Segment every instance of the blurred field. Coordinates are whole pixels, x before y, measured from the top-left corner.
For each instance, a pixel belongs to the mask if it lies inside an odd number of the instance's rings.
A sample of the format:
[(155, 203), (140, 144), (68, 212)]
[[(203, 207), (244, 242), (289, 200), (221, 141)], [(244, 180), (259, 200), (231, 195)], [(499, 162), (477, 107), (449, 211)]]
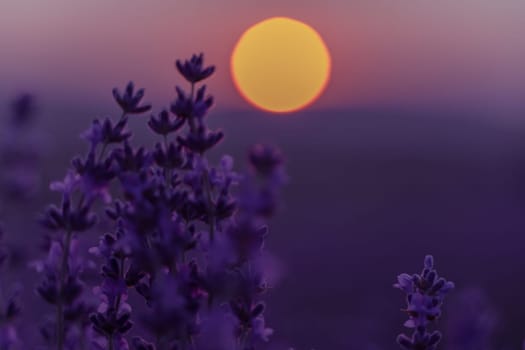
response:
[[(523, 258), (525, 195), (524, 136), (517, 123), (505, 126), (494, 118), (482, 118), (475, 112), (435, 112), (407, 110), (362, 110), (305, 112), (289, 117), (271, 116), (261, 113), (213, 111), (209, 122), (226, 130), (226, 140), (219, 150), (235, 156), (238, 168), (242, 169), (246, 147), (254, 142), (271, 142), (281, 147), (287, 158), (290, 182), (285, 194), (285, 206), (273, 225), (268, 247), (285, 267), (283, 278), (269, 297), (268, 323), (276, 329), (276, 338), (298, 349), (386, 349), (393, 348), (395, 335), (401, 331), (403, 299), (391, 286), (399, 272), (417, 272), (424, 254), (435, 254), (438, 271), (456, 283), (459, 289), (474, 286), (482, 287), (503, 316), (498, 339), (499, 349), (517, 348), (525, 334), (524, 324), (525, 262)], [(98, 108), (50, 108), (42, 113), (41, 128), (49, 142), (43, 174), (44, 182), (62, 176), (69, 159), (84, 147), (77, 136), (95, 115), (107, 115), (113, 107), (102, 106)], [(27, 222), (48, 194), (28, 210), (32, 212), (20, 219), (20, 204), (7, 208), (9, 227), (35, 227)], [(144, 128), (146, 120), (139, 117), (132, 121), (138, 144), (155, 142)], [(10, 238), (27, 245), (29, 237), (35, 242), (39, 232), (32, 229), (30, 233)], [(27, 292), (31, 293), (33, 281), (26, 281)]]

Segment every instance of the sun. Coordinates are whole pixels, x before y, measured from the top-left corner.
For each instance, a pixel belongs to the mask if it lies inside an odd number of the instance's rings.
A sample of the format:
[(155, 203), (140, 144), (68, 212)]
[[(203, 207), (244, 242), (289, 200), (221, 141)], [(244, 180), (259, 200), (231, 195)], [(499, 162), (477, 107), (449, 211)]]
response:
[(260, 22), (247, 29), (239, 39), (233, 51), (231, 58), (231, 74), (236, 87), (242, 96), (250, 103), (263, 110), (278, 113), (286, 113), (300, 110), (311, 104), (322, 94), (329, 80), (331, 67), (331, 59), (329, 51), (320, 35), (310, 26), (300, 21), (285, 17), (273, 17)]

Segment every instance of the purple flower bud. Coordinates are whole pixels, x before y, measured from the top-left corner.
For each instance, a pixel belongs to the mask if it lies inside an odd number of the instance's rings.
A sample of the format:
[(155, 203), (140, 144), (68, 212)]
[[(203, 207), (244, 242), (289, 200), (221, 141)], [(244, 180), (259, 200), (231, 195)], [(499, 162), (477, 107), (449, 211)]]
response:
[(177, 86), (176, 88), (177, 98), (171, 106), (170, 111), (180, 119), (185, 120), (193, 116), (193, 102), (190, 96), (186, 96), (185, 92), (181, 88)]
[(433, 256), (427, 255), (424, 260), (424, 268), (421, 274), (411, 276), (407, 274), (402, 274), (398, 276), (398, 283), (393, 285), (407, 294), (407, 308), (405, 310), (410, 318), (404, 323), (405, 327), (415, 329), (411, 339), (404, 334), (398, 335), (397, 342), (403, 349), (426, 350), (435, 350), (441, 338), (441, 334), (436, 331), (431, 333), (426, 329), (440, 317), (444, 297), (453, 287), (453, 283), (447, 281), (443, 278), (439, 278), (434, 266)]
[(18, 127), (26, 125), (31, 121), (35, 114), (35, 100), (34, 96), (28, 93), (23, 93), (14, 99), (11, 104), (12, 116), (12, 121), (14, 125)]
[(432, 255), (427, 255), (426, 257), (425, 255), (424, 264), (425, 268), (430, 269), (432, 269), (434, 264), (434, 260)]
[(151, 162), (151, 157), (149, 153), (142, 147), (135, 150), (131, 147), (129, 143), (125, 141), (122, 148), (115, 149), (112, 155), (118, 166), (118, 172), (139, 172), (143, 169), (148, 167)]
[(124, 94), (121, 94), (119, 90), (116, 88), (113, 89), (113, 96), (115, 100), (119, 105), (123, 111), (123, 114), (141, 114), (150, 110), (152, 106), (148, 104), (140, 105), (142, 99), (144, 95), (144, 89), (140, 89), (135, 92), (133, 82), (129, 82), (125, 90)]
[(177, 60), (176, 63), (176, 67), (181, 75), (183, 75), (186, 80), (191, 83), (195, 83), (205, 79), (212, 75), (215, 70), (215, 66), (210, 66), (203, 69), (203, 53), (197, 55), (192, 55), (191, 59), (183, 61)]
[(167, 169), (174, 169), (182, 167), (185, 161), (185, 158), (182, 151), (182, 146), (177, 146), (173, 143), (169, 143), (167, 149), (159, 143), (157, 143), (153, 154), (153, 158), (158, 166)]
[(223, 139), (224, 135), (221, 131), (214, 132), (207, 129), (201, 125), (196, 130), (192, 131), (185, 137), (178, 137), (177, 139), (182, 146), (193, 152), (197, 153), (202, 154), (212, 148), (216, 145)]
[(184, 118), (179, 117), (173, 120), (170, 119), (170, 116), (167, 110), (163, 110), (158, 114), (157, 118), (153, 114), (148, 122), (148, 126), (152, 129), (151, 130), (160, 135), (167, 135), (180, 129), (184, 124)]
[(249, 158), (251, 165), (255, 168), (257, 172), (265, 176), (266, 176), (274, 172), (276, 168), (280, 166), (283, 162), (283, 158), (280, 152), (276, 149), (270, 146), (258, 144), (251, 148), (249, 154)]

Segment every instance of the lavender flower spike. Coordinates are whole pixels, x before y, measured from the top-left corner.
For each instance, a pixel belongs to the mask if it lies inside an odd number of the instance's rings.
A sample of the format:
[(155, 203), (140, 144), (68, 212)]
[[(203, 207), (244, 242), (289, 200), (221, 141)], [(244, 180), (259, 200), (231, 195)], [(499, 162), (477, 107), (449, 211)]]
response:
[(414, 332), (411, 337), (401, 334), (397, 337), (397, 341), (401, 348), (407, 350), (435, 350), (442, 337), (439, 331), (429, 332), (428, 326), (441, 316), (441, 308), (445, 295), (454, 288), (454, 283), (439, 277), (434, 267), (434, 258), (430, 255), (426, 255), (424, 262), (424, 268), (421, 274), (407, 275), (409, 274), (402, 274), (398, 276), (398, 283), (393, 285), (407, 294), (407, 307), (404, 311), (408, 312), (409, 318), (403, 325), (408, 328), (413, 328)]
[(133, 82), (129, 82), (123, 94), (122, 95), (117, 88), (113, 89), (113, 96), (116, 101), (123, 110), (123, 115), (128, 114), (141, 114), (150, 110), (152, 106), (149, 104), (141, 105), (141, 102), (144, 95), (144, 89), (140, 89), (135, 92)]
[[(19, 297), (19, 286), (14, 287), (6, 290), (3, 279), (0, 283), (0, 350), (6, 350), (17, 349), (20, 343), (15, 325), (15, 321), (21, 310), (21, 307)], [(9, 253), (6, 245), (3, 240), (3, 231), (1, 226), (0, 229), (0, 275), (4, 275), (4, 268), (7, 264), (9, 257)]]
[(202, 53), (198, 55), (192, 55), (191, 59), (183, 62), (179, 60), (176, 61), (176, 67), (180, 73), (188, 82), (192, 83), (196, 83), (207, 78), (213, 74), (215, 70), (214, 66), (203, 68), (203, 55)]

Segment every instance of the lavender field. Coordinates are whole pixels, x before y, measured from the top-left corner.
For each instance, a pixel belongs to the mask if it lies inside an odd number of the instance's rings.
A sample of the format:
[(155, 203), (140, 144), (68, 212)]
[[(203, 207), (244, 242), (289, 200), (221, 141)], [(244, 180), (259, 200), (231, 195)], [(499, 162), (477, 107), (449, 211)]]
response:
[[(522, 60), (525, 49), (516, 35), (521, 29), (517, 13), (525, 7), (510, 0), (506, 6), (473, 2), (466, 30), (458, 16), (466, 9), (448, 0), (441, 4), (391, 5), (378, 1), (343, 4), (328, 0), (326, 4), (270, 1), (260, 7), (228, 0), (223, 4), (110, 4), (79, 2), (78, 9), (62, 0), (50, 0), (46, 7), (35, 2), (1, 4), (0, 9), (0, 41), (11, 45), (0, 60), (0, 299), (0, 350), (220, 350), (291, 349), (518, 350), (525, 349), (525, 261), (523, 254), (525, 227), (525, 141)], [(355, 24), (351, 31), (341, 15), (346, 11)], [(183, 23), (208, 23), (188, 32)], [(99, 27), (90, 21), (101, 7)], [(141, 31), (128, 31), (132, 23), (142, 23)], [(449, 25), (440, 32), (434, 24), (446, 21)], [(231, 14), (220, 13), (221, 5), (232, 9)], [(165, 37), (173, 24), (173, 41)], [(118, 10), (123, 21), (112, 21)], [(221, 22), (222, 33), (212, 28)]]

